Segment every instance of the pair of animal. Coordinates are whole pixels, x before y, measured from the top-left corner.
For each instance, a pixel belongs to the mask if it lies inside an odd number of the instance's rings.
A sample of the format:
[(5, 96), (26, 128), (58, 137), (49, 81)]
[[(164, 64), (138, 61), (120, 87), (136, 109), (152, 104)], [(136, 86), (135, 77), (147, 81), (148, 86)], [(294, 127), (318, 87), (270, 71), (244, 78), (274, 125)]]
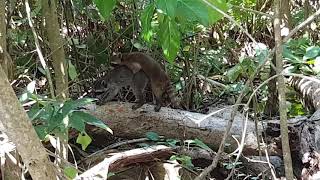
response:
[(113, 99), (118, 93), (122, 87), (130, 86), (136, 99), (135, 103), (132, 107), (133, 110), (138, 109), (146, 103), (145, 98), (145, 93), (144, 93), (146, 85), (150, 82), (153, 94), (154, 94), (156, 102), (156, 106), (154, 107), (154, 111), (159, 112), (165, 100), (169, 100), (176, 108), (177, 106), (176, 100), (174, 94), (175, 94), (169, 78), (165, 71), (161, 68), (160, 64), (147, 54), (139, 52), (133, 52), (131, 53), (124, 53), (116, 57), (117, 56), (112, 57), (112, 61), (118, 65), (118, 66), (102, 77), (95, 83), (94, 89), (98, 92), (106, 92), (99, 99), (104, 99), (105, 101), (109, 101)]

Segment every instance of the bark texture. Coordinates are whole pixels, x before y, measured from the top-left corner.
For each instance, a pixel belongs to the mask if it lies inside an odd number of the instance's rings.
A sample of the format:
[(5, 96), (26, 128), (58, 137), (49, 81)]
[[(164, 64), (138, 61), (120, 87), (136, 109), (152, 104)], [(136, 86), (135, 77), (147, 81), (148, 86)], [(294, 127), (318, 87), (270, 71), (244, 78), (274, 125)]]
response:
[(6, 77), (1, 67), (0, 69), (0, 107), (1, 121), (10, 140), (16, 145), (17, 149), (30, 173), (33, 179), (56, 179), (55, 171), (53, 165), (50, 161), (44, 148), (40, 142), (38, 137), (27, 115), (17, 99), (17, 98)]
[[(106, 123), (113, 131), (115, 136), (122, 137), (129, 139), (144, 137), (147, 131), (153, 131), (168, 138), (185, 139), (193, 139), (197, 138), (213, 148), (213, 149), (217, 149), (219, 146), (224, 133), (226, 124), (231, 115), (232, 108), (220, 112), (200, 122), (200, 119), (207, 115), (162, 107), (160, 112), (154, 112), (153, 106), (147, 104), (133, 112), (131, 108), (132, 104), (128, 103), (122, 103), (110, 102), (105, 105), (97, 107), (95, 111), (89, 112)], [(254, 122), (250, 121), (248, 122), (246, 144), (243, 154), (258, 154), (257, 149), (257, 145), (255, 133), (255, 126)], [(231, 135), (235, 135), (237, 138), (241, 137), (243, 125), (243, 121), (245, 117), (238, 113), (237, 114), (231, 130)], [(235, 150), (238, 146), (235, 140), (229, 136), (227, 143), (230, 144), (227, 148), (228, 152)]]
[[(287, 117), (286, 94), (286, 89), (285, 85), (284, 76), (280, 76), (277, 78), (278, 86), (279, 107), (280, 117), (281, 136), (282, 148), (283, 156), (285, 168), (285, 174), (287, 179), (292, 180), (293, 180), (293, 176), (292, 163), (290, 147), (289, 143), (288, 130)], [(281, 27), (280, 29), (281, 20), (281, 16), (282, 14), (280, 8), (280, 1), (274, 1), (274, 10), (275, 14), (274, 23), (275, 45), (276, 70), (278, 74), (282, 73), (283, 69), (282, 48)]]
[(8, 79), (12, 79), (12, 60), (10, 56), (7, 51), (7, 47), (6, 38), (7, 38), (6, 33), (6, 26), (7, 28), (6, 21), (6, 16), (5, 9), (6, 5), (5, 0), (0, 0), (0, 63), (2, 67), (5, 74), (7, 75)]

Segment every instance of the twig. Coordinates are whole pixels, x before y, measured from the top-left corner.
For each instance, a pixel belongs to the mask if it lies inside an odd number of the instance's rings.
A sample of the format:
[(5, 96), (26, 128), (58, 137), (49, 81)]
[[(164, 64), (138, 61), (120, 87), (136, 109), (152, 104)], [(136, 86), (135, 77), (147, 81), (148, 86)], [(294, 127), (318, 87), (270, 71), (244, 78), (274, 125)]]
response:
[(226, 88), (227, 86), (223, 84), (213, 80), (206, 78), (208, 77), (203, 77), (205, 76), (198, 74), (200, 75), (197, 75), (199, 79), (201, 79), (208, 82), (213, 85), (219, 86), (223, 88)]
[(245, 119), (242, 135), (241, 141), (240, 145), (238, 149), (239, 149), (236, 159), (233, 164), (233, 167), (230, 173), (227, 178), (227, 180), (229, 180), (233, 176), (236, 165), (236, 164), (239, 160), (243, 150), (245, 142), (244, 142), (245, 140), (247, 128), (248, 118), (248, 112), (245, 114), (247, 114)]
[(269, 18), (272, 18), (273, 16), (269, 14), (259, 11), (243, 7), (242, 7), (235, 5), (230, 5), (233, 7), (243, 10), (252, 12), (260, 15), (265, 16)]
[[(89, 155), (87, 158), (89, 158), (93, 156), (98, 156), (99, 154), (103, 154), (104, 151), (114, 148), (124, 145), (132, 144), (135, 143), (144, 142), (150, 140), (147, 138), (138, 138), (140, 139), (135, 139), (131, 140), (123, 141), (113, 144), (110, 145), (104, 148)], [(164, 137), (159, 137), (162, 138)]]
[[(277, 179), (274, 171), (273, 166), (270, 162), (269, 156), (268, 153), (267, 148), (265, 148), (265, 153), (267, 161), (268, 164), (273, 177), (273, 179)], [(265, 143), (263, 139), (262, 137), (262, 143)]]
[(310, 16), (304, 21), (297, 26), (292, 30), (289, 33), (284, 39), (283, 37), (283, 43), (287, 42), (293, 35), (301, 29), (308, 25), (310, 23), (317, 18), (320, 14), (320, 9), (318, 10), (314, 13), (314, 14)]

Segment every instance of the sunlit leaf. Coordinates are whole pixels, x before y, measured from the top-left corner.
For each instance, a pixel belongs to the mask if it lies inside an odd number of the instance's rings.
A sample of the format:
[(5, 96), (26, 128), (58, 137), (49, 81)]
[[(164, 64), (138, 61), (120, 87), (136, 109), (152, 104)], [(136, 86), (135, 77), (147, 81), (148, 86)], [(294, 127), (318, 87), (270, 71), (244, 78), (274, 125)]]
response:
[(190, 21), (197, 21), (201, 23), (206, 26), (209, 25), (208, 9), (207, 6), (200, 1), (198, 0), (176, 0), (178, 1), (176, 14), (178, 17), (186, 19)]
[(153, 34), (151, 25), (151, 21), (153, 16), (155, 7), (153, 6), (155, 5), (151, 4), (144, 9), (141, 15), (141, 20), (142, 32), (142, 36), (145, 41), (150, 42), (151, 38)]
[(165, 14), (171, 17), (172, 18), (174, 18), (175, 12), (177, 5), (177, 1), (175, 0), (157, 0), (156, 3), (158, 9), (159, 9)]
[(26, 88), (29, 93), (33, 93), (35, 89), (36, 83), (36, 81), (34, 80), (30, 82), (27, 86), (27, 88)]
[[(208, 17), (209, 17), (208, 21), (209, 25), (213, 24), (219, 20), (224, 17), (222, 14), (215, 10), (211, 7), (207, 5), (208, 11)], [(228, 6), (226, 2), (224, 1), (226, 0), (208, 0), (209, 3), (214, 6), (220, 10), (224, 12), (227, 12), (228, 8)]]
[(71, 166), (68, 166), (64, 168), (64, 173), (68, 178), (73, 179), (75, 178), (78, 172), (77, 173), (77, 169)]
[(85, 133), (79, 133), (79, 134), (76, 141), (79, 145), (80, 143), (82, 147), (82, 150), (86, 151), (85, 150), (90, 143), (92, 142), (92, 138), (87, 135), (87, 133), (83, 132)]
[(112, 11), (116, 4), (116, 0), (94, 0), (94, 2), (96, 5), (102, 17), (102, 20), (107, 20), (110, 15)]
[(160, 31), (158, 32), (159, 34), (160, 40), (164, 54), (168, 61), (172, 63), (177, 55), (178, 51), (180, 47), (180, 33), (177, 26), (175, 22), (171, 21), (169, 18), (165, 17), (163, 21), (160, 25)]

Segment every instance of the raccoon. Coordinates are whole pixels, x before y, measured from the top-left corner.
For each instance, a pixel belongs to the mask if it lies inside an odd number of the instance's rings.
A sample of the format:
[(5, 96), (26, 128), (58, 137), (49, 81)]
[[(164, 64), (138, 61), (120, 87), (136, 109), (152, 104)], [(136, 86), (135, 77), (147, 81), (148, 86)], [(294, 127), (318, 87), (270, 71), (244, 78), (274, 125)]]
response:
[(157, 113), (161, 108), (162, 104), (166, 98), (171, 102), (173, 106), (178, 107), (174, 91), (169, 78), (165, 71), (161, 68), (160, 64), (147, 54), (139, 52), (133, 52), (131, 53), (124, 53), (117, 57), (116, 56), (112, 57), (112, 61), (120, 65), (125, 65), (135, 74), (139, 73), (143, 71), (149, 79), (151, 84), (152, 90), (156, 100), (156, 105), (154, 109)]
[(132, 107), (134, 110), (140, 107), (144, 104), (145, 104), (145, 95), (144, 91), (147, 84), (148, 84), (149, 80), (145, 73), (142, 71), (140, 71), (134, 74), (133, 73), (128, 67), (124, 66), (116, 66), (115, 68), (105, 75), (100, 78), (94, 83), (94, 87), (93, 88), (96, 93), (102, 93), (102, 95), (98, 96), (100, 103), (101, 104), (108, 101), (112, 100), (119, 92), (121, 88), (125, 87), (130, 86), (136, 99), (135, 103)]

